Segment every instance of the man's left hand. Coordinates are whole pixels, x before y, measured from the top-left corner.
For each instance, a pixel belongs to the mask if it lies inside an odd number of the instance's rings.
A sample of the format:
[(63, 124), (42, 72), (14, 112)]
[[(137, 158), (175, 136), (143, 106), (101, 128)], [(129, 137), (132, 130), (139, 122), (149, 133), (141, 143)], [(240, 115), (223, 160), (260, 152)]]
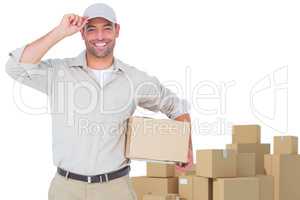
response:
[(193, 151), (192, 147), (190, 147), (188, 153), (188, 159), (186, 163), (180, 163), (176, 164), (175, 168), (176, 170), (177, 171), (181, 172), (185, 172), (191, 169), (193, 165)]

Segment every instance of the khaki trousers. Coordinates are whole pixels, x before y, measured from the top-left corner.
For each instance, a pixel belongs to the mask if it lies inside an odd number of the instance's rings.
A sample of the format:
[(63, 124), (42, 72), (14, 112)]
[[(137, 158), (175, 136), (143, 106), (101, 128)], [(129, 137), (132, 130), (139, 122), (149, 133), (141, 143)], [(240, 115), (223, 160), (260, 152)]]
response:
[(114, 179), (108, 182), (102, 183), (90, 183), (79, 181), (72, 179), (68, 179), (56, 173), (50, 184), (48, 191), (48, 200), (138, 200), (132, 186), (131, 181), (129, 178), (129, 175)]

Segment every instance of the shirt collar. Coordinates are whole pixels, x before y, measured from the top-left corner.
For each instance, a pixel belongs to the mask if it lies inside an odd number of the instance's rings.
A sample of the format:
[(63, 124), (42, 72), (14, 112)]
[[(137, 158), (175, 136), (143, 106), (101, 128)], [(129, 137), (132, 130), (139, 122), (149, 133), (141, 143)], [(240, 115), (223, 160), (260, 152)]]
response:
[[(87, 70), (88, 69), (86, 57), (86, 50), (83, 50), (78, 56), (74, 58), (72, 62), (70, 67), (80, 67)], [(112, 63), (113, 67), (112, 65), (114, 71), (125, 71), (125, 68), (123, 63), (118, 59), (114, 57), (113, 60), (113, 65)]]

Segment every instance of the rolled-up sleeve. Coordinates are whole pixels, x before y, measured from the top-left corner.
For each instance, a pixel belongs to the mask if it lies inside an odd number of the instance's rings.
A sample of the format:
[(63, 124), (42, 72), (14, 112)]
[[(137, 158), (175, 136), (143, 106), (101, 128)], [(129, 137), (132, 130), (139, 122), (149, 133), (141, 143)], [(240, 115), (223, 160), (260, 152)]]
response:
[(15, 80), (21, 83), (30, 87), (38, 90), (44, 93), (48, 94), (48, 86), (50, 83), (53, 71), (53, 68), (51, 63), (51, 59), (45, 60), (40, 62), (36, 64), (22, 63), (21, 64), (20, 59), (24, 50), (26, 46), (22, 46), (9, 53), (9, 58), (6, 64), (6, 65), (5, 69), (7, 74)]
[(159, 111), (165, 114), (168, 118), (173, 119), (179, 116), (190, 112), (190, 105), (186, 99), (181, 98), (169, 89), (164, 86), (155, 76), (148, 76), (146, 80), (140, 83), (137, 88), (137, 93), (136, 99), (137, 97), (138, 106), (149, 110), (155, 112)]

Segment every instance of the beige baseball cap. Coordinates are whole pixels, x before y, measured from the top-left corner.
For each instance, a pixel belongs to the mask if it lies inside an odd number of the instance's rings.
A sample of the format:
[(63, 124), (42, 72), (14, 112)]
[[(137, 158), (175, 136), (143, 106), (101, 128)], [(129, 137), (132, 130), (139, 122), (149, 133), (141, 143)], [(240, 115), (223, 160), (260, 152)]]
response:
[(116, 23), (117, 23), (116, 15), (114, 9), (107, 5), (108, 4), (100, 3), (95, 3), (86, 8), (84, 12), (83, 16), (88, 17), (88, 20), (93, 18), (100, 17), (104, 18), (111, 22)]

